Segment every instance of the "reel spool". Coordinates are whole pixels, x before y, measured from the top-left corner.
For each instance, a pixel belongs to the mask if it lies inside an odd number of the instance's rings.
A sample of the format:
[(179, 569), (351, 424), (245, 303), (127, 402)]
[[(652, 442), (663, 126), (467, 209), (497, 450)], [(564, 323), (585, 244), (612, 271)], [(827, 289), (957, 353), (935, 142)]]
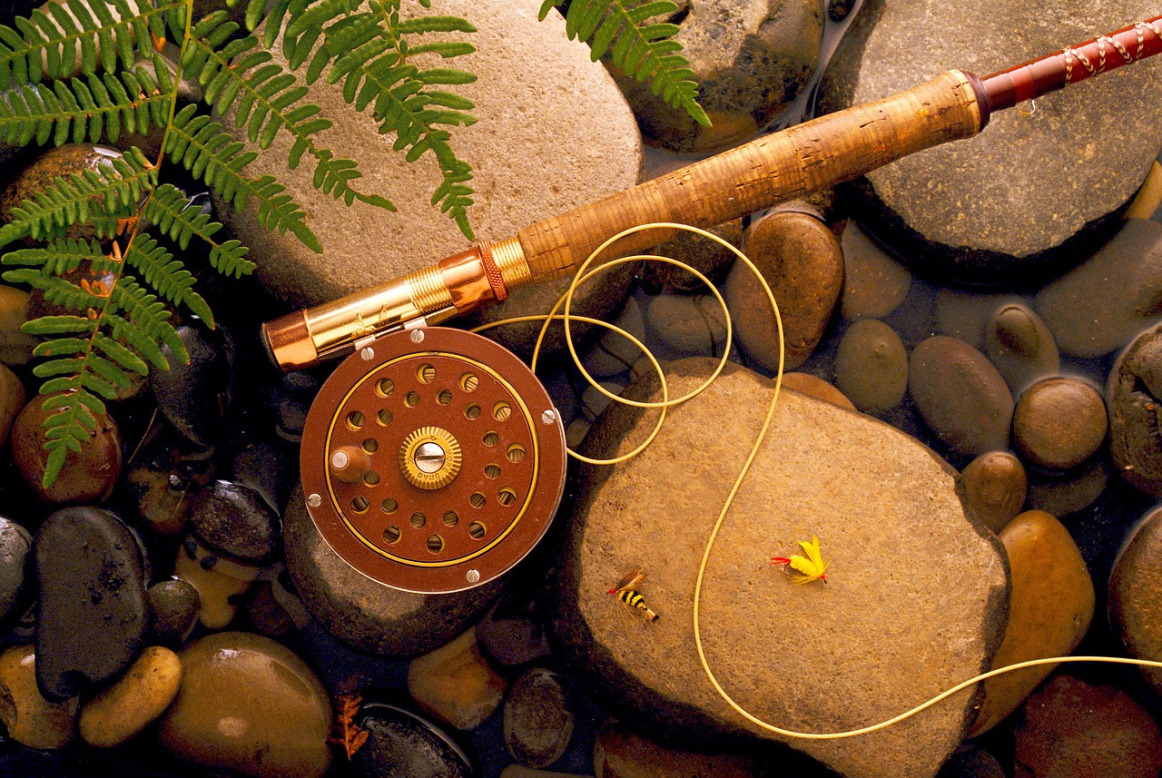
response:
[(529, 368), (507, 349), (477, 334), (438, 326), (394, 332), (363, 346), (339, 365), (321, 389), (307, 417), (302, 438), (300, 468), (308, 512), (321, 535), (340, 557), (365, 576), (399, 590), (426, 594), (457, 592), (484, 584), (511, 569), (542, 539), (560, 502), (565, 482), (566, 456), (563, 424), (546, 391)]

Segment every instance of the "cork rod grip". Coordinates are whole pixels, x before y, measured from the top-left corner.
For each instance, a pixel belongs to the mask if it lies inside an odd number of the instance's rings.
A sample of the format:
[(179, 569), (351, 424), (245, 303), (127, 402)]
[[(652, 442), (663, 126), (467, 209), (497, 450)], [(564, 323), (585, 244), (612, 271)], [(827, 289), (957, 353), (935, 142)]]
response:
[[(988, 109), (977, 77), (953, 69), (918, 87), (878, 101), (849, 108), (756, 140), (741, 147), (691, 165), (602, 200), (530, 226), (517, 234), (530, 268), (532, 283), (571, 273), (605, 239), (632, 226), (654, 222), (676, 222), (708, 228), (802, 194), (841, 183), (901, 157), (938, 144), (975, 135), (987, 122)], [(656, 234), (647, 233), (635, 243), (631, 237), (615, 247), (623, 255), (661, 243)]]

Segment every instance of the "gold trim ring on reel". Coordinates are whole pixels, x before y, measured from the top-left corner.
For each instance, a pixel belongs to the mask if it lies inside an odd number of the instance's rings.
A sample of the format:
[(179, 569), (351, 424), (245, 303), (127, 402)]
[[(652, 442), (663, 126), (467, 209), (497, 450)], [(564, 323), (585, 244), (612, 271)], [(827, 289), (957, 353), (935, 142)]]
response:
[(562, 422), (543, 387), (524, 363), (497, 343), (475, 334), (447, 328), (427, 328), (389, 334), (369, 344), (340, 364), (319, 392), (305, 423), (301, 452), (301, 475), (309, 514), (325, 540), (348, 564), (372, 579), (402, 590), (423, 593), (446, 593), (478, 586), (500, 576), (522, 559), (543, 536), (559, 504), (565, 481), (565, 442)]

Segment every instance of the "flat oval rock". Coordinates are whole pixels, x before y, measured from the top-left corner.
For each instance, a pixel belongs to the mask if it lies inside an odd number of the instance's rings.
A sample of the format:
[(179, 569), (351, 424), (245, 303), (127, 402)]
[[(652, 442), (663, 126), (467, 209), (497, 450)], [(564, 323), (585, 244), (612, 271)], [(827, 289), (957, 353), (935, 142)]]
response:
[(908, 356), (898, 334), (888, 325), (874, 319), (861, 319), (850, 326), (840, 342), (835, 359), (836, 381), (838, 387), (855, 405), (860, 411), (871, 414), (881, 414), (901, 403), (907, 389), (908, 377)]
[[(702, 639), (709, 665), (734, 699), (756, 716), (803, 730), (839, 730), (885, 719), (980, 671), (1001, 643), (1008, 595), (1008, 570), (1000, 543), (984, 526), (967, 517), (956, 492), (956, 473), (918, 441), (877, 420), (794, 392), (783, 393), (774, 420), (719, 534), (707, 568), (701, 598)], [(706, 536), (745, 458), (768, 405), (774, 382), (731, 363), (706, 391), (673, 410), (654, 442), (636, 457), (615, 466), (582, 469), (556, 573), (546, 587), (558, 658), (622, 718), (694, 742), (727, 732), (780, 739), (741, 720), (709, 686), (694, 649), (691, 601)], [(971, 692), (895, 727), (859, 738), (833, 741), (784, 740), (844, 775), (933, 775), (961, 741), (973, 710)], [(592, 429), (581, 452), (596, 457), (622, 455), (638, 445), (654, 426), (652, 414), (619, 406), (610, 408)], [(826, 583), (796, 586), (768, 560), (773, 555), (787, 555), (817, 534), (829, 566)], [(659, 621), (634, 624), (608, 590), (635, 567), (647, 575), (638, 588)], [(667, 366), (670, 395), (691, 391), (713, 371), (713, 359), (688, 359)], [(884, 563), (905, 552), (917, 560), (940, 560), (917, 575), (886, 575)], [(630, 391), (632, 399), (655, 400), (661, 395), (657, 380), (647, 379)]]
[(270, 559), (277, 549), (280, 528), (278, 516), (266, 501), (253, 489), (235, 483), (219, 480), (196, 491), (190, 498), (190, 530), (208, 550), (243, 563), (260, 564)]
[(1110, 371), (1105, 390), (1105, 398), (1109, 413), (1110, 452), (1117, 471), (1131, 484), (1152, 496), (1162, 498), (1162, 437), (1158, 434), (1162, 419), (1162, 324), (1143, 332), (1131, 342), (1119, 356)]
[(435, 725), (418, 715), (395, 706), (372, 702), (363, 706), (357, 719), (358, 726), (368, 733), (368, 739), (351, 760), (358, 775), (368, 778), (472, 778), (475, 774), (464, 750)]
[(424, 595), (392, 589), (364, 576), (341, 559), (319, 534), (307, 512), (302, 487), (298, 486), (292, 494), (285, 517), (283, 542), (288, 572), (309, 612), (330, 632), (348, 645), (370, 654), (405, 657), (423, 653), (445, 643), (468, 628), (489, 606), (502, 591), (504, 576), (482, 586), (454, 594)]
[(571, 698), (561, 676), (548, 668), (530, 668), (514, 681), (504, 704), (503, 715), (503, 727), (505, 743), (510, 754), (521, 764), (536, 768), (546, 767), (557, 761), (565, 752), (572, 736), (574, 721)]
[[(1095, 79), (1084, 89), (1067, 89), (1037, 98), (1035, 114), (1026, 117), (1013, 110), (994, 113), (986, 130), (976, 138), (928, 149), (871, 172), (856, 186), (859, 223), (922, 272), (970, 283), (999, 285), (1049, 274), (1099, 247), (1120, 225), (1119, 211), (1135, 196), (1162, 146), (1162, 124), (1156, 120), (1162, 104), (1162, 64), (1145, 62), (1126, 70), (1123, 78)], [(866, 4), (846, 35), (821, 87), (822, 113), (892, 95), (919, 84), (954, 66), (982, 76), (1093, 37), (1156, 13), (1149, 0), (1071, 0), (1058, 4), (1051, 18), (1038, 3), (997, 3), (980, 13), (936, 0), (897, 3), (875, 0)]]
[(1001, 306), (994, 312), (985, 329), (985, 352), (1015, 394), (1020, 394), (1029, 385), (1046, 376), (1056, 374), (1060, 366), (1060, 356), (1052, 335), (1043, 321), (1026, 305), (1019, 303), (1010, 303)]
[(35, 537), (35, 567), (40, 591), (36, 629), (37, 681), (45, 698), (61, 701), (110, 679), (128, 667), (142, 647), (147, 624), (147, 615), (144, 561), (138, 544), (128, 528), (110, 512), (88, 507), (73, 507), (57, 511), (44, 520)]
[(1002, 377), (984, 355), (963, 341), (948, 336), (935, 336), (920, 343), (913, 351), (910, 359), (908, 388), (921, 416), (935, 434), (955, 452), (974, 456), (990, 451), (1003, 449), (1007, 446), (1013, 410), (1012, 396)]

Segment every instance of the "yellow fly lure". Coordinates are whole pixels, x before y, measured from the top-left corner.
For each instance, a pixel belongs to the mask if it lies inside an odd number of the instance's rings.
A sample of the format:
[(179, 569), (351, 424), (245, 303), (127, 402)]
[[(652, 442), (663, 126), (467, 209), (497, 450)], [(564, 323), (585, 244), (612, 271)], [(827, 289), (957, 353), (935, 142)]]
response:
[(811, 541), (797, 541), (806, 556), (796, 554), (789, 557), (771, 557), (771, 564), (783, 564), (785, 572), (789, 575), (794, 584), (805, 584), (817, 580), (821, 580), (826, 583), (825, 571), (829, 563), (824, 561), (822, 557), (818, 538), (813, 535)]

